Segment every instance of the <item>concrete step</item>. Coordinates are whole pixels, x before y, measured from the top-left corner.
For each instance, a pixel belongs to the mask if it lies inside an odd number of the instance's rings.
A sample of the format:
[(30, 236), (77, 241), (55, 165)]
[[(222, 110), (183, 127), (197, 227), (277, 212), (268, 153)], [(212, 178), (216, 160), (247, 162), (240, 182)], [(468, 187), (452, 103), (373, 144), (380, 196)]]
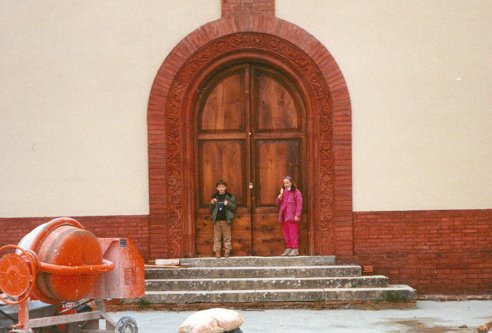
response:
[(381, 304), (397, 302), (395, 307), (415, 305), (416, 293), (413, 288), (401, 285), (388, 285), (387, 277), (378, 275), (362, 277), (360, 265), (337, 265), (334, 256), (299, 256), (297, 257), (244, 257), (220, 258), (196, 258), (180, 259), (180, 267), (151, 267), (146, 269), (146, 293), (143, 299), (127, 301), (131, 303), (148, 304), (172, 309), (177, 306), (181, 308), (203, 306), (218, 306), (222, 303), (247, 308), (304, 306), (331, 307), (359, 304)]
[(147, 291), (144, 297), (144, 301), (153, 304), (178, 304), (201, 303), (252, 303), (275, 302), (342, 302), (365, 301), (378, 302), (378, 301), (401, 302), (408, 302), (415, 301), (416, 297), (416, 293), (413, 288), (403, 285), (391, 285), (381, 288), (326, 288), (304, 289), (285, 289), (263, 290), (226, 290), (204, 291)]
[(222, 278), (206, 279), (150, 279), (146, 281), (146, 291), (177, 291), (182, 290), (186, 291), (237, 290), (256, 290), (263, 289), (267, 290), (282, 289), (308, 289), (331, 288), (353, 288), (370, 287), (375, 288), (386, 287), (388, 283), (387, 277), (383, 276), (360, 276), (356, 277), (319, 277), (297, 278), (291, 277), (269, 278), (230, 278), (226, 279)]
[(202, 258), (184, 258), (180, 259), (180, 265), (189, 265), (193, 267), (261, 267), (284, 266), (300, 266), (335, 265), (335, 256), (280, 256), (270, 257), (248, 256), (243, 257), (215, 258), (208, 257)]
[(146, 279), (202, 279), (225, 278), (268, 278), (279, 277), (283, 278), (292, 277), (298, 278), (319, 277), (319, 276), (326, 277), (361, 276), (361, 267), (356, 265), (329, 265), (325, 266), (286, 266), (264, 267), (214, 267), (166, 268), (146, 268)]

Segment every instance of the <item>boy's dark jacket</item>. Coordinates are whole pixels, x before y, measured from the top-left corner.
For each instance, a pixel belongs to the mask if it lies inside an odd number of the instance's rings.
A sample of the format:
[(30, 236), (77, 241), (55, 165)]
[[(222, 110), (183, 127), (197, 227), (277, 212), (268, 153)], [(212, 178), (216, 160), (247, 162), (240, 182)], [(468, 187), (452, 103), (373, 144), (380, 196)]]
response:
[[(234, 213), (233, 213), (236, 209), (237, 206), (235, 197), (231, 194), (227, 192), (225, 194), (225, 198), (228, 202), (228, 206), (225, 206), (226, 210), (225, 209), (227, 223), (230, 224), (232, 223), (234, 217)], [(209, 204), (209, 207), (212, 212), (212, 220), (215, 224), (217, 216), (218, 208), (218, 207), (217, 203), (213, 203), (215, 204)], [(214, 198), (218, 193), (215, 195), (211, 197)]]

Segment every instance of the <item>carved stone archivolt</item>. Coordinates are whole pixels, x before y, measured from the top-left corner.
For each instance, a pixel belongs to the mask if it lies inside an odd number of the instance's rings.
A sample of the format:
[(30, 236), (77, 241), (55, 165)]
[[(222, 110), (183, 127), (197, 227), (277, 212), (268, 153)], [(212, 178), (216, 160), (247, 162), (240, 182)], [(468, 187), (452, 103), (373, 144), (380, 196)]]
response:
[[(165, 119), (162, 137), (165, 155), (165, 168), (162, 168), (165, 181), (165, 193), (160, 196), (166, 198), (165, 207), (166, 216), (163, 222), (168, 230), (166, 242), (167, 251), (161, 255), (171, 257), (178, 257), (192, 254), (193, 245), (186, 242), (193, 242), (189, 218), (193, 215), (194, 203), (189, 201), (189, 193), (194, 191), (193, 163), (189, 159), (189, 149), (193, 146), (189, 141), (193, 140), (193, 127), (188, 124), (193, 118), (193, 103), (197, 95), (197, 88), (206, 77), (206, 73), (213, 73), (214, 68), (242, 61), (256, 61), (268, 64), (288, 73), (304, 94), (308, 123), (308, 155), (312, 160), (307, 162), (311, 169), (310, 190), (315, 201), (312, 207), (314, 211), (310, 220), (312, 234), (310, 238), (312, 252), (323, 254), (330, 254), (335, 252), (335, 163), (333, 147), (333, 99), (326, 77), (317, 64), (309, 55), (296, 45), (278, 36), (259, 32), (236, 32), (213, 39), (198, 49), (187, 58), (179, 68), (171, 81), (162, 111)], [(159, 176), (152, 166), (152, 157), (149, 162), (151, 201), (151, 217), (152, 215), (152, 202), (159, 202), (158, 198), (152, 198), (152, 193), (163, 193), (152, 189), (164, 183), (152, 182), (153, 177), (158, 180)], [(153, 92), (158, 93), (154, 85)]]

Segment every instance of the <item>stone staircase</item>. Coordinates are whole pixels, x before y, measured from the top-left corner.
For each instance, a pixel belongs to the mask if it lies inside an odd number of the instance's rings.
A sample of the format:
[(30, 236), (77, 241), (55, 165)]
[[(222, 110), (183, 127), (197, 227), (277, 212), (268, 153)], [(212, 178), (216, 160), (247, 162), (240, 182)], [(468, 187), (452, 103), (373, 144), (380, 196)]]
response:
[(186, 258), (180, 260), (180, 267), (157, 268), (146, 268), (146, 295), (138, 302), (148, 305), (171, 308), (197, 308), (211, 306), (223, 306), (249, 308), (268, 308), (301, 307), (329, 308), (351, 306), (383, 305), (383, 307), (415, 307), (416, 291), (407, 285), (389, 285), (387, 277), (378, 275), (368, 276), (361, 275), (361, 267), (357, 265), (336, 265), (334, 256), (300, 256), (298, 257), (252, 257), (210, 258)]

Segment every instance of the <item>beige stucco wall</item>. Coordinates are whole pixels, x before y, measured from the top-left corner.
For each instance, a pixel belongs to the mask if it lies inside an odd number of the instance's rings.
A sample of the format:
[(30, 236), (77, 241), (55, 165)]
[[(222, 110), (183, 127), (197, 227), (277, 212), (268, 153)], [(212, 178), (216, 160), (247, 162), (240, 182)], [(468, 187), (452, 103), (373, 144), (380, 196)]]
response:
[(277, 0), (277, 15), (306, 29), (324, 44), (336, 59), (347, 81), (353, 108), (353, 183), (354, 211), (492, 208), (492, 61), (492, 1), (474, 0), (397, 0), (345, 0), (335, 1)]
[(150, 89), (158, 69), (171, 49), (191, 31), (208, 22), (220, 18), (220, 0), (133, 1), (107, 0), (55, 0), (51, 1), (0, 1), (0, 217), (25, 216), (131, 215), (136, 214), (148, 214), (147, 107)]
[[(220, 0), (153, 0), (141, 1), (92, 0), (88, 1), (1, 1), (0, 7), (0, 217), (148, 214), (148, 190), (146, 112), (149, 91), (158, 68), (174, 45), (197, 27), (220, 17)], [(492, 30), (492, 2), (480, 0), (403, 1), (371, 0), (277, 0), (277, 16), (299, 25), (319, 39), (335, 57), (347, 81), (353, 109), (354, 209), (358, 211), (492, 208), (492, 175), (489, 171), (492, 161), (492, 63)]]

